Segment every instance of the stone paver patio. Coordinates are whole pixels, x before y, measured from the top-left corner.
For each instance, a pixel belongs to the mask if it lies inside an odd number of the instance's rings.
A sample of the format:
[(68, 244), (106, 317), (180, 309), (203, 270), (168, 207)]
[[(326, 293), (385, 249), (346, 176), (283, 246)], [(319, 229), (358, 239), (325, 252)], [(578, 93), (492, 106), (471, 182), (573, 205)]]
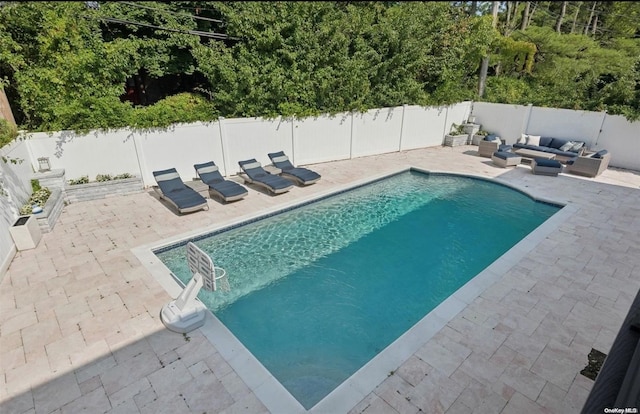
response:
[(273, 197), (251, 187), (247, 199), (226, 206), (209, 199), (210, 210), (178, 216), (151, 192), (67, 205), (53, 231), (44, 235), (37, 249), (18, 252), (0, 285), (0, 413), (180, 413), (260, 413), (269, 411), (199, 329), (184, 336), (167, 331), (159, 319), (160, 308), (172, 298), (132, 253), (133, 248), (282, 205), (390, 171), (409, 166), (496, 178), (542, 198), (566, 202), (577, 210), (502, 275), (355, 407), (344, 407), (344, 413), (579, 413), (594, 382), (578, 373), (585, 367), (591, 347), (607, 353), (640, 285), (640, 173), (610, 168), (595, 180), (564, 174), (557, 177), (535, 176), (527, 165), (505, 170), (475, 155), (476, 146), (429, 148), (312, 165), (324, 177), (317, 184)]

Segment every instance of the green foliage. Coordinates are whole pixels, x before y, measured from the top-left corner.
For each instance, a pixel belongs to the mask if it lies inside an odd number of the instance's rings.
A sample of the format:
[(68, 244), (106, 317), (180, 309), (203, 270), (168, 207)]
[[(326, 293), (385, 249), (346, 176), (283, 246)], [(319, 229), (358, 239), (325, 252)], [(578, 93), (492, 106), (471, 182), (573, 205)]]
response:
[(504, 74), (515, 74), (516, 76), (520, 74), (530, 74), (533, 69), (535, 56), (537, 51), (536, 45), (531, 42), (522, 40), (520, 41), (516, 40), (512, 37), (499, 37), (496, 41), (497, 52), (491, 55), (491, 61), (495, 64), (500, 64)]
[(16, 126), (4, 119), (0, 118), (0, 147), (4, 146), (12, 141), (16, 138), (18, 134)]
[(76, 179), (71, 179), (68, 181), (70, 185), (74, 185), (83, 184), (89, 183), (89, 177), (86, 175)]
[[(124, 173), (113, 176), (109, 174), (96, 174), (95, 182), (104, 182), (116, 180), (120, 180), (134, 177), (129, 173)], [(69, 180), (69, 184), (72, 185), (86, 184), (90, 182), (89, 177), (86, 175), (77, 179), (73, 179)]]
[(217, 118), (213, 111), (211, 103), (205, 98), (199, 95), (188, 93), (181, 93), (181, 94), (170, 96), (150, 106), (133, 108), (130, 118), (129, 125), (135, 128), (139, 128), (143, 129), (165, 127), (177, 123), (189, 123), (199, 121), (210, 121)]
[[(229, 34), (244, 40), (229, 48), (217, 44), (195, 51), (200, 69), (214, 86), (214, 104), (218, 112), (225, 116), (298, 116), (410, 104), (440, 103), (438, 99), (449, 99), (452, 103), (458, 96), (470, 96), (464, 82), (459, 81), (478, 65), (468, 59), (485, 49), (486, 22), (461, 16), (456, 9), (445, 3), (426, 3), (410, 2), (387, 5), (380, 3), (349, 3), (336, 7), (334, 3), (316, 2), (232, 2), (219, 6)], [(441, 90), (443, 84), (456, 87), (455, 92)]]
[(638, 77), (637, 65), (640, 54), (640, 42), (626, 41), (627, 51), (619, 46), (615, 48), (605, 48), (593, 39), (580, 35), (559, 34), (548, 28), (531, 27), (527, 32), (527, 37), (536, 43), (539, 50), (537, 60), (530, 83), (534, 91), (529, 97), (531, 104), (542, 106), (557, 106), (565, 108), (599, 111), (606, 110), (610, 113), (640, 113), (640, 108), (634, 90)]
[(98, 174), (96, 177), (96, 181), (98, 182), (102, 182), (109, 181), (113, 180), (113, 177), (111, 175), (107, 174)]
[(453, 123), (452, 123), (449, 135), (461, 135), (465, 134), (464, 125)]
[(42, 189), (39, 180), (35, 179), (31, 179), (31, 182), (32, 192), (35, 193)]
[(502, 76), (498, 77), (489, 77), (487, 80), (487, 84), (484, 99), (490, 102), (508, 103), (526, 105), (531, 103), (533, 93), (528, 80), (513, 77)]
[[(34, 205), (44, 207), (45, 203), (49, 198), (51, 194), (51, 190), (45, 187), (41, 189), (38, 180), (32, 180), (32, 185), (35, 191), (32, 194), (30, 198), (19, 210), (19, 215), (28, 215), (32, 214), (32, 210)], [(34, 181), (38, 182), (34, 185)], [(38, 190), (35, 190), (37, 186)]]
[[(0, 9), (0, 80), (21, 119), (21, 127), (35, 131), (108, 129), (128, 126), (142, 129), (163, 128), (175, 123), (216, 120), (219, 116), (235, 117), (305, 116), (410, 104), (443, 105), (476, 98), (480, 60), (488, 55), (491, 68), (486, 84), (485, 100), (507, 103), (532, 103), (538, 105), (590, 110), (605, 110), (634, 119), (640, 118), (640, 18), (640, 3), (598, 2), (596, 11), (601, 20), (595, 36), (583, 34), (591, 10), (587, 2), (570, 2), (559, 34), (554, 28), (560, 5), (552, 2), (531, 2), (533, 18), (524, 32), (519, 30), (525, 2), (521, 2), (507, 25), (505, 9), (499, 13), (498, 30), (493, 29), (489, 2), (478, 2), (479, 15), (472, 15), (456, 2), (198, 2), (198, 7), (224, 24), (192, 19), (183, 2), (144, 2), (133, 6), (125, 2), (101, 2), (99, 10), (89, 10), (83, 2), (5, 2)], [(142, 70), (153, 80), (166, 75), (202, 73), (211, 85), (204, 95), (185, 93), (167, 97), (150, 106), (136, 107), (120, 100), (125, 80)], [(219, 41), (184, 33), (190, 29), (228, 34), (237, 40)], [(0, 120), (0, 144), (5, 144), (16, 136)], [(108, 23), (106, 17), (138, 22), (148, 26)], [(161, 26), (175, 31), (160, 30), (149, 26)]]

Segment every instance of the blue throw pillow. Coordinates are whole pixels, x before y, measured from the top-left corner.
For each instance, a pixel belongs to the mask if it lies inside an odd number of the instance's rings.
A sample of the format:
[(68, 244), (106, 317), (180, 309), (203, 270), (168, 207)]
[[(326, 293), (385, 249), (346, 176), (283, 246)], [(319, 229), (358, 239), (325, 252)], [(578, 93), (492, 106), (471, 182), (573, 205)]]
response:
[(549, 146), (551, 148), (559, 149), (569, 141), (564, 139), (553, 138)]
[(498, 139), (496, 135), (494, 134), (489, 134), (483, 139), (486, 141), (494, 141)]
[(601, 158), (609, 152), (605, 149), (604, 149), (602, 150), (601, 150), (592, 155), (592, 158)]

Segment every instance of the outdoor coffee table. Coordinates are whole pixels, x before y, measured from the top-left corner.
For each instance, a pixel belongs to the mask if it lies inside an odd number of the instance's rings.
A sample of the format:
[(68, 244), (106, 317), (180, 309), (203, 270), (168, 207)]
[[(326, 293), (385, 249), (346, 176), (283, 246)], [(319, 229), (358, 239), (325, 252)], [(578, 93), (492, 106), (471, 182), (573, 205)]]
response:
[(522, 163), (530, 164), (534, 158), (541, 158), (550, 160), (555, 159), (555, 154), (539, 151), (527, 149), (518, 149), (514, 151), (514, 152), (522, 157)]

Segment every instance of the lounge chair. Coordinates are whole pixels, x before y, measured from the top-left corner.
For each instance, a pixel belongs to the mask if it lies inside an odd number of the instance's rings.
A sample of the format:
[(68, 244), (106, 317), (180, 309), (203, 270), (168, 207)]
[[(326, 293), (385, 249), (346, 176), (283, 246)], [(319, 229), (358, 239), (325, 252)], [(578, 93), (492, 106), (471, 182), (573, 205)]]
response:
[(259, 162), (254, 159), (242, 161), (238, 162), (245, 174), (243, 177), (245, 182), (261, 186), (276, 194), (287, 192), (293, 187), (293, 183), (286, 179), (277, 175), (273, 175), (264, 170)]
[(599, 175), (608, 168), (611, 156), (606, 150), (602, 150), (597, 153), (589, 153), (584, 156), (578, 156), (571, 160), (567, 161), (567, 172), (574, 174), (590, 177), (595, 177)]
[(181, 213), (187, 213), (206, 208), (208, 209), (208, 205), (206, 199), (193, 189), (185, 185), (174, 167), (166, 170), (154, 171), (153, 174), (158, 186), (153, 188), (159, 195), (161, 199), (165, 199), (177, 209)]
[(202, 182), (208, 185), (210, 193), (211, 193), (221, 198), (226, 202), (236, 201), (245, 197), (248, 193), (247, 189), (243, 186), (233, 181), (225, 180), (220, 173), (218, 168), (213, 161), (194, 165), (197, 175), (201, 178)]
[(281, 175), (294, 181), (301, 185), (308, 185), (316, 182), (322, 177), (317, 173), (308, 169), (300, 167), (296, 167), (290, 162), (288, 157), (282, 151), (274, 153), (269, 153), (268, 155), (275, 167), (281, 169)]

